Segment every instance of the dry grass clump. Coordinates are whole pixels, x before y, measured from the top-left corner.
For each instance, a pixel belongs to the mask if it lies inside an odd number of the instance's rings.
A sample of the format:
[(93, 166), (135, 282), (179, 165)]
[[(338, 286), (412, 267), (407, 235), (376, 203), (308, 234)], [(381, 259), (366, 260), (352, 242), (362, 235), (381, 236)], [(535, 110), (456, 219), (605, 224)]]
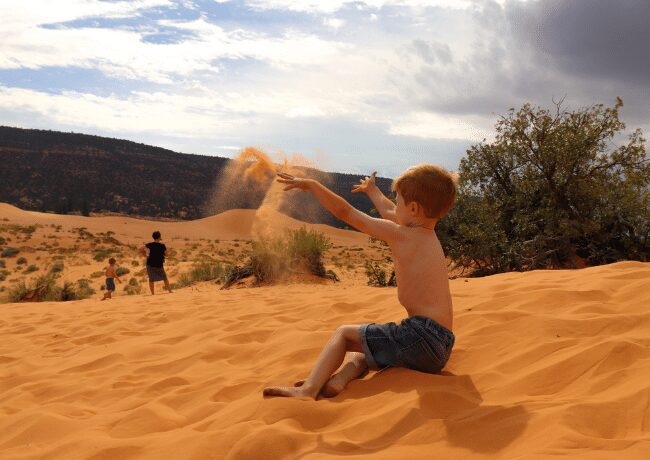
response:
[(9, 302), (29, 302), (52, 301), (63, 301), (80, 300), (88, 297), (94, 294), (95, 290), (91, 287), (88, 280), (84, 279), (80, 279), (75, 283), (65, 281), (62, 286), (57, 286), (56, 281), (56, 275), (52, 273), (48, 273), (37, 278), (28, 284), (23, 281), (18, 282), (14, 287), (9, 290), (8, 299)]
[(260, 240), (252, 243), (252, 247), (248, 265), (241, 267), (233, 267), (223, 288), (228, 287), (238, 279), (253, 275), (257, 284), (279, 281), (293, 273), (309, 273), (321, 277), (333, 279), (338, 281), (338, 277), (331, 271), (326, 270), (322, 261), (323, 255), (331, 246), (330, 239), (321, 232), (303, 228), (287, 231), (284, 236)]

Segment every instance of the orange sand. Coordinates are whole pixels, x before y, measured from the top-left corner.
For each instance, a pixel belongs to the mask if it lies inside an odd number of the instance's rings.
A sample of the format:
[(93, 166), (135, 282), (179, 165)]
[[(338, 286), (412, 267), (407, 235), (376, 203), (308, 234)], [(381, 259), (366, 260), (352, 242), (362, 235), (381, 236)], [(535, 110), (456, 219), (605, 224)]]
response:
[[(261, 389), (268, 384), (285, 384), (306, 376), (316, 356), (336, 326), (348, 323), (397, 320), (402, 316), (394, 288), (374, 289), (363, 285), (297, 285), (221, 291), (211, 283), (152, 297), (120, 295), (107, 303), (92, 299), (70, 303), (0, 304), (0, 459), (35, 459), (226, 458), (249, 459), (348, 457), (363, 458), (536, 458), (562, 454), (578, 458), (648, 458), (650, 442), (650, 263), (627, 262), (575, 271), (539, 271), (451, 281), (455, 310), (456, 348), (444, 375), (430, 375), (399, 369), (370, 374), (336, 398), (317, 402), (262, 398)], [(12, 223), (64, 223), (97, 231), (115, 230), (129, 238), (151, 229), (151, 222), (115, 217), (89, 218), (16, 212)], [(251, 228), (250, 212), (234, 211), (196, 222), (156, 224), (165, 234), (214, 238), (228, 232), (246, 234)], [(333, 238), (358, 238), (342, 231), (321, 226)], [(2, 216), (12, 210), (4, 205)]]

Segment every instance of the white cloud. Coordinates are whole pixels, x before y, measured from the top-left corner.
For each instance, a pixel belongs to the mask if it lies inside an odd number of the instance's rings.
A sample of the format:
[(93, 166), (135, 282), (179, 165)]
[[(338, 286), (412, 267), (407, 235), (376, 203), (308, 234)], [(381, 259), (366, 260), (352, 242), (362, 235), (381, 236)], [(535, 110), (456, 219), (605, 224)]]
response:
[[(354, 5), (361, 8), (363, 5), (374, 8), (380, 8), (384, 6), (416, 7), (420, 8), (425, 7), (439, 7), (453, 9), (464, 9), (472, 6), (475, 2), (471, 0), (366, 0), (361, 2), (348, 0), (248, 0), (247, 3), (254, 8), (261, 10), (285, 10), (312, 13), (325, 14), (331, 14), (339, 10), (346, 5)], [(503, 2), (507, 0), (499, 0)]]
[(408, 136), (413, 136), (428, 139), (467, 139), (475, 142), (479, 142), (485, 138), (490, 139), (493, 135), (492, 126), (494, 122), (493, 117), (482, 117), (478, 116), (462, 117), (457, 117), (441, 114), (426, 112), (411, 112), (393, 122), (389, 129), (389, 134)]

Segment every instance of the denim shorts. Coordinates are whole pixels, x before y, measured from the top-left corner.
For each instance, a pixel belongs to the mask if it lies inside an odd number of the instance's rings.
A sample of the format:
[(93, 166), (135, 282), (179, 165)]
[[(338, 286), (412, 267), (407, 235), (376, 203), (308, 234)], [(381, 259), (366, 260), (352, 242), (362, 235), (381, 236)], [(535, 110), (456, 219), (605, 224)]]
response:
[(388, 367), (402, 367), (428, 373), (438, 373), (443, 369), (449, 358), (456, 338), (452, 332), (430, 318), (422, 316), (413, 316), (403, 320), (399, 325), (392, 322), (385, 324), (364, 324), (360, 326), (360, 337), (362, 347), (368, 367), (372, 369), (380, 369)]
[(115, 283), (113, 278), (106, 278), (106, 290), (109, 291), (115, 291), (116, 289)]

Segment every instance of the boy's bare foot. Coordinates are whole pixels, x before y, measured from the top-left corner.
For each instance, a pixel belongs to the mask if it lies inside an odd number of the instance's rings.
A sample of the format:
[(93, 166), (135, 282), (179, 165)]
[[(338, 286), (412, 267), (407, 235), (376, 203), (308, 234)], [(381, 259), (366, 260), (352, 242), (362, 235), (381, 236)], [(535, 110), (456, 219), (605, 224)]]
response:
[(292, 397), (302, 398), (306, 398), (314, 400), (316, 399), (317, 395), (309, 391), (301, 385), (302, 386), (286, 387), (281, 386), (273, 387), (268, 387), (263, 390), (263, 394), (266, 398), (266, 396)]

